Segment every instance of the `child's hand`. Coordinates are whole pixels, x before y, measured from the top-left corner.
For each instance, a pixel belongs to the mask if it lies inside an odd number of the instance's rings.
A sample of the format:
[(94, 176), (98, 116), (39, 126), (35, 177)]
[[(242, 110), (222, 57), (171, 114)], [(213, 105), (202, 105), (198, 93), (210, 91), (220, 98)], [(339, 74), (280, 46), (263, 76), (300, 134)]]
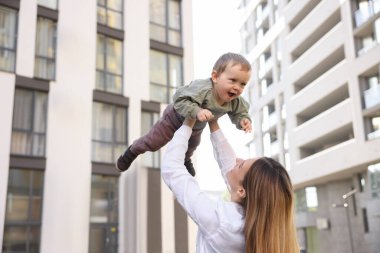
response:
[(249, 119), (245, 118), (241, 120), (240, 123), (242, 130), (246, 132), (244, 133), (251, 133), (252, 129), (251, 121)]
[(201, 109), (197, 114), (197, 119), (202, 122), (211, 120), (214, 116), (208, 109)]

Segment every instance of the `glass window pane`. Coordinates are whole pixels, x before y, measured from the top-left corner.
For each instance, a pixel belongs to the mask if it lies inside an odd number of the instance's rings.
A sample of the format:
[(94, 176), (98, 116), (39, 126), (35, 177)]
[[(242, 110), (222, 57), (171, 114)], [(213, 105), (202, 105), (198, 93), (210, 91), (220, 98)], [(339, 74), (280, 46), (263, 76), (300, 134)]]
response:
[(99, 175), (93, 175), (92, 178), (91, 203), (91, 212), (90, 221), (93, 223), (102, 223), (117, 222), (118, 208), (118, 177)]
[(104, 104), (95, 102), (94, 104), (93, 111), (93, 139), (108, 142), (112, 142), (112, 124), (113, 120), (112, 111), (113, 109), (111, 105)]
[(7, 71), (14, 71), (15, 63), (15, 53), (11, 51), (4, 49), (0, 49), (0, 69)]
[(119, 29), (122, 29), (123, 27), (123, 23), (122, 25), (123, 19), (123, 17), (121, 13), (120, 12), (116, 12), (114, 11), (108, 10), (108, 16), (107, 14), (108, 20), (107, 24), (111, 27)]
[(151, 100), (163, 103), (167, 103), (168, 102), (167, 93), (167, 88), (168, 87), (159, 85), (153, 84), (151, 82), (150, 87), (150, 94)]
[(96, 64), (96, 68), (100, 70), (104, 70), (105, 69), (104, 65), (105, 47), (105, 37), (101, 35), (98, 34), (97, 37), (97, 51)]
[(55, 9), (57, 9), (57, 0), (38, 0), (37, 3), (38, 1), (38, 5), (44, 6), (48, 8)]
[(119, 11), (120, 12), (122, 12), (123, 2), (122, 0), (107, 0), (108, 8)]
[(39, 135), (41, 134), (35, 135), (37, 134), (33, 135), (33, 140), (32, 138), (33, 145), (32, 150), (32, 155), (37, 156), (43, 156), (45, 153), (45, 135)]
[(31, 131), (32, 129), (32, 120), (33, 112), (32, 114), (33, 108), (33, 92), (32, 92), (25, 90), (20, 89), (16, 89), (15, 91), (15, 95), (13, 121), (13, 127), (14, 129), (27, 130)]
[(37, 24), (36, 39), (36, 55), (50, 58), (54, 58), (55, 56), (55, 43), (56, 25), (54, 21), (44, 18), (38, 18)]
[(122, 91), (122, 80), (121, 76), (110, 74), (106, 74), (106, 81), (107, 87), (106, 85), (105, 91), (116, 93), (119, 93), (119, 95)]
[(122, 73), (122, 42), (118, 40), (108, 38), (107, 41), (107, 71), (117, 74), (121, 75)]
[(169, 31), (169, 39), (168, 43), (175, 46), (180, 47), (181, 45), (181, 36), (180, 32), (176, 31)]
[(0, 47), (1, 47), (14, 50), (15, 49), (16, 31), (16, 11), (11, 9), (0, 6)]
[(4, 233), (3, 245), (3, 249), (2, 251), (3, 253), (24, 252), (28, 252), (27, 245), (28, 231), (27, 233), (28, 228), (26, 227), (15, 227), (5, 226)]
[(126, 109), (121, 107), (116, 107), (115, 118), (115, 141), (118, 142), (126, 143), (127, 141), (127, 116)]
[(25, 132), (21, 132), (13, 130), (12, 133), (11, 150), (11, 154), (16, 154), (31, 155), (32, 153), (32, 135)]
[(106, 76), (105, 72), (100, 71), (96, 71), (96, 88), (100, 90), (106, 90), (105, 81), (105, 76)]
[(169, 14), (168, 12), (169, 18), (169, 26), (170, 28), (179, 30), (180, 28), (180, 1), (175, 1), (171, 0), (170, 2), (169, 0)]
[(34, 126), (33, 128), (35, 133), (44, 133), (46, 132), (47, 110), (47, 99), (48, 97), (46, 93), (39, 92), (35, 92), (34, 114)]
[(102, 253), (106, 252), (105, 248), (105, 244), (106, 232), (102, 227), (92, 227), (90, 230), (90, 241), (89, 245), (90, 249), (90, 253)]
[(156, 40), (162, 42), (166, 42), (166, 32), (165, 27), (159, 26), (154, 24), (150, 24), (150, 37), (151, 39)]
[(11, 169), (9, 172), (8, 188), (6, 213), (5, 217), (6, 221), (27, 221), (28, 219), (29, 204), (30, 180), (31, 175), (29, 171), (15, 169)]
[(165, 0), (150, 0), (150, 21), (157, 24), (165, 25), (166, 22), (165, 21), (166, 13)]
[(167, 68), (168, 68), (167, 64), (166, 55), (163, 53), (157, 51), (151, 50), (150, 53), (150, 79), (151, 83), (161, 84), (166, 86), (168, 82), (167, 77)]
[(34, 73), (36, 77), (47, 79), (54, 79), (55, 75), (55, 52), (56, 30), (56, 23), (51, 20), (43, 18), (38, 18), (37, 22), (36, 41), (36, 47), (35, 52), (36, 56), (35, 63), (35, 69)]
[(98, 6), (97, 9), (97, 21), (98, 23), (106, 25), (107, 24), (107, 20), (106, 9), (102, 7)]
[(37, 171), (33, 171), (33, 179), (31, 183), (32, 184), (31, 195), (31, 215), (30, 219), (35, 221), (39, 221), (41, 220), (42, 208), (43, 180), (43, 176), (44, 176), (43, 172)]
[(170, 82), (170, 86), (176, 88), (182, 86), (182, 58), (178, 56), (173, 55), (169, 55), (170, 69), (169, 68), (170, 73), (169, 74)]
[(92, 146), (92, 161), (99, 162), (113, 163), (115, 160), (112, 150), (113, 146), (112, 144), (108, 143), (99, 142), (93, 141)]

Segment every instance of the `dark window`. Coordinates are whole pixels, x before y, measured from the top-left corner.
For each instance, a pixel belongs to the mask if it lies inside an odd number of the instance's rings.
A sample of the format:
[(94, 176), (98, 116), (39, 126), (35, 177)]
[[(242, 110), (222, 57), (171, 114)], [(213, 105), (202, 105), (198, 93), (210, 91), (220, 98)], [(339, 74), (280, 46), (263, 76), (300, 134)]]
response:
[(41, 17), (38, 17), (37, 22), (36, 38), (35, 59), (35, 63), (34, 76), (42, 79), (55, 80), (55, 65), (56, 43), (56, 22), (52, 20)]
[(364, 232), (367, 233), (369, 232), (369, 225), (368, 221), (367, 210), (366, 208), (362, 208), (363, 222), (364, 228)]
[(16, 52), (16, 37), (17, 15), (17, 11), (6, 7), (0, 6), (0, 70), (14, 72), (15, 68)]
[(43, 181), (44, 175), (43, 171), (16, 169), (10, 169), (9, 174), (6, 209), (5, 214), (5, 224), (2, 251), (4, 253), (24, 252), (27, 253), (39, 253), (40, 241), (41, 224)]
[(11, 154), (34, 156), (41, 156), (39, 157), (45, 156), (47, 112), (47, 93), (23, 89), (16, 89), (15, 92), (14, 109), (11, 146)]
[(90, 229), (89, 252), (92, 253), (117, 253), (118, 237), (118, 177), (113, 176), (97, 175), (92, 175), (91, 197), (90, 220)]
[(122, 84), (123, 56), (122, 41), (118, 40), (99, 34), (98, 33), (97, 40), (97, 48), (96, 77), (96, 89), (108, 92), (122, 94)]

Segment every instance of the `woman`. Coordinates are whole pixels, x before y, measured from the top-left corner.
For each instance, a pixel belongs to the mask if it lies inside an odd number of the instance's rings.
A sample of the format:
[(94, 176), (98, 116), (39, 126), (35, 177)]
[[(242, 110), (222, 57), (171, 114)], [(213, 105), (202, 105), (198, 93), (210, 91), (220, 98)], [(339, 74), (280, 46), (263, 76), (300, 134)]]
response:
[(293, 191), (290, 179), (286, 171), (281, 164), (270, 158), (263, 157), (256, 159), (238, 159), (219, 127), (217, 121), (210, 121), (209, 124), (214, 154), (231, 195), (231, 202), (222, 200), (214, 201), (201, 191), (195, 179), (189, 175), (183, 164), (184, 157), (195, 120), (186, 119), (183, 124), (176, 132), (173, 138), (169, 143), (164, 158), (161, 173), (165, 182), (173, 192), (181, 205), (198, 226), (197, 245), (196, 253), (210, 252), (243, 253), (294, 253), (299, 252), (293, 220)]

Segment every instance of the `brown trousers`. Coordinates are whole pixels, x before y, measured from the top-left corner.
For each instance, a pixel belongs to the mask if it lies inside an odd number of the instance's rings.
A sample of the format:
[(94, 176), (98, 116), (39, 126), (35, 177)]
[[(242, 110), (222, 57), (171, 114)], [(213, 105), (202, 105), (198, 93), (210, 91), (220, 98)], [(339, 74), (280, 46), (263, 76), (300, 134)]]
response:
[[(183, 120), (179, 114), (175, 111), (173, 105), (169, 104), (163, 113), (163, 116), (155, 123), (147, 134), (134, 141), (130, 149), (133, 154), (139, 155), (148, 151), (154, 152), (158, 150), (162, 147), (166, 145), (172, 138), (176, 130), (182, 126)], [(188, 143), (188, 149), (185, 156), (185, 161), (189, 160), (200, 143), (201, 139), (201, 134), (204, 129), (196, 130), (193, 129), (193, 131)]]

